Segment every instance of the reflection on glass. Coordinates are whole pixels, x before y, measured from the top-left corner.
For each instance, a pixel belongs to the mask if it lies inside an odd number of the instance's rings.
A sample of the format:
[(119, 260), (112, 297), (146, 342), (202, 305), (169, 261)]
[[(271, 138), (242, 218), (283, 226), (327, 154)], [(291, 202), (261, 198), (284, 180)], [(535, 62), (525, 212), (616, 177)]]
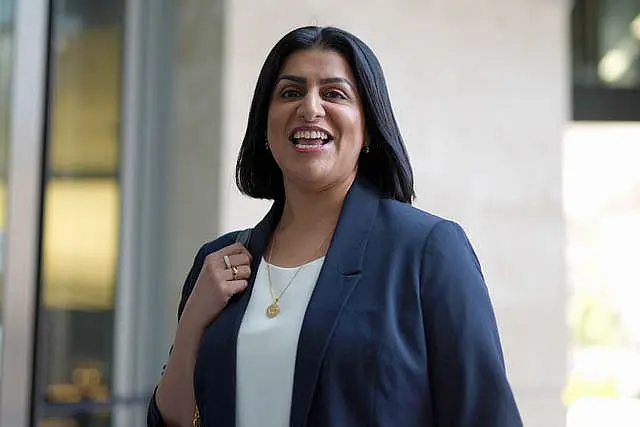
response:
[(567, 427), (591, 427), (610, 426), (623, 427), (640, 426), (640, 313), (637, 306), (640, 299), (640, 271), (638, 265), (640, 250), (640, 169), (637, 164), (640, 157), (640, 125), (594, 124), (573, 124), (564, 139), (564, 202), (568, 233), (567, 244), (567, 257), (571, 295), (569, 310), (569, 325), (572, 338), (568, 381), (565, 389), (564, 400), (568, 407)]
[[(11, 102), (11, 85), (13, 45), (14, 0), (0, 0), (0, 310), (2, 306), (4, 282), (4, 254), (7, 206), (6, 182), (7, 178), (7, 163), (9, 143)], [(2, 327), (0, 323), (0, 354), (2, 354)], [(0, 311), (0, 320), (3, 315)]]
[(58, 178), (51, 181), (47, 188), (46, 202), (47, 213), (44, 219), (44, 242), (43, 253), (44, 281), (46, 285), (43, 290), (44, 304), (48, 309), (101, 310), (111, 310), (113, 305), (115, 274), (117, 251), (119, 197), (117, 184), (113, 178)]
[(640, 87), (640, 3), (636, 0), (579, 0), (574, 3), (573, 18), (573, 36), (574, 78), (577, 83), (592, 86), (604, 86), (618, 88), (627, 88)]
[(49, 128), (43, 222), (41, 316), (39, 335), (39, 364), (37, 372), (40, 386), (39, 426), (110, 427), (114, 310), (117, 270), (120, 197), (118, 178), (120, 95), (123, 19), (123, 0), (54, 0), (52, 4), (53, 18), (50, 124)]

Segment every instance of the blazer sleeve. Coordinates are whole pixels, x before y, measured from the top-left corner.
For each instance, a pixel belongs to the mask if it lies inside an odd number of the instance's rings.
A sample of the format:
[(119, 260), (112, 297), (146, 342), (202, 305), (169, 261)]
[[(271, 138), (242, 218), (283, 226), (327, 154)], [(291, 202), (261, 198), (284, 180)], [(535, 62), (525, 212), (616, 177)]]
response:
[(421, 295), (423, 306), (423, 317), (428, 353), (428, 366), (435, 423), (439, 427), (521, 427), (522, 423), (512, 391), (507, 379), (499, 336), (494, 312), (477, 257), (465, 233), (459, 225), (450, 221), (443, 220), (434, 226), (428, 237), (424, 247), (421, 280)]
[[(206, 245), (200, 249), (196, 255), (192, 266), (187, 276), (182, 289), (181, 298), (178, 309), (178, 320), (179, 320), (189, 297), (192, 291), (207, 254), (211, 250), (208, 250)], [(150, 400), (147, 413), (147, 427), (165, 427), (166, 425), (162, 417), (156, 402), (156, 387)], [(163, 375), (166, 368), (166, 363), (161, 370)], [(170, 355), (174, 346), (170, 346), (169, 355)]]

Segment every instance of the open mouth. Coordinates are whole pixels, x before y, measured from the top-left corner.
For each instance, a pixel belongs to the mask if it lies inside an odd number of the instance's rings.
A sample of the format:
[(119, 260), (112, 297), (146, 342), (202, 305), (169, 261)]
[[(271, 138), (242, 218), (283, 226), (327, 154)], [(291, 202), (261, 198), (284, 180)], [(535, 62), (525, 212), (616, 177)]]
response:
[(290, 139), (297, 148), (303, 149), (307, 148), (308, 149), (318, 148), (332, 141), (333, 141), (333, 136), (324, 130), (316, 129), (310, 130), (304, 129), (306, 130), (296, 130), (290, 135)]

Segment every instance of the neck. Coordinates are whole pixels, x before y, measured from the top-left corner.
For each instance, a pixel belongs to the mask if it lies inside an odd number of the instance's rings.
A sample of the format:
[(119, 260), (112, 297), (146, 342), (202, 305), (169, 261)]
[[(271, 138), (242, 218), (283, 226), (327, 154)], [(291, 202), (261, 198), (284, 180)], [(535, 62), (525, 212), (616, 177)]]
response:
[(311, 191), (299, 188), (289, 182), (285, 182), (285, 203), (279, 226), (281, 230), (287, 229), (298, 230), (308, 230), (312, 228), (322, 232), (326, 230), (333, 230), (337, 222), (346, 195), (354, 181), (354, 177), (318, 191)]

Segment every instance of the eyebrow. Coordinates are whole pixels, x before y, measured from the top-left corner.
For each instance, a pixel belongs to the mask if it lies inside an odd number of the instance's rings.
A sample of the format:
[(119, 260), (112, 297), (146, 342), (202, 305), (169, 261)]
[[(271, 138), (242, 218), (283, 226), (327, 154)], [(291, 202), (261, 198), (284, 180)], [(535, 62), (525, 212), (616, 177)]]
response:
[[(354, 87), (348, 79), (340, 77), (333, 77), (331, 78), (325, 78), (320, 80), (320, 83), (324, 85), (327, 84), (343, 83), (349, 86), (353, 90), (355, 90)], [(288, 80), (300, 84), (307, 84), (307, 78), (291, 75), (283, 75), (279, 77), (278, 82), (282, 80)]]

